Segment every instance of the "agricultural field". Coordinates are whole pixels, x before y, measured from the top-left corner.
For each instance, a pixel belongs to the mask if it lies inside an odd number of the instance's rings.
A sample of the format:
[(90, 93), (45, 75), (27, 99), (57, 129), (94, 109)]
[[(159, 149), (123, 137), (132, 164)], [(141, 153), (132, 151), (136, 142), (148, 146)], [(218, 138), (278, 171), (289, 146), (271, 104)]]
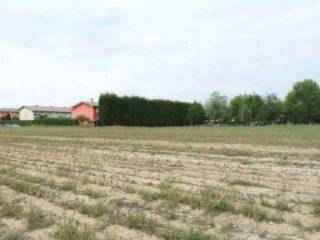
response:
[(0, 240), (36, 239), (41, 240), (121, 240), (154, 240), (158, 239), (173, 240), (320, 240), (320, 126), (278, 126), (276, 127), (196, 127), (174, 128), (135, 128), (117, 127), (95, 128), (69, 127), (25, 127), (15, 129), (0, 127)]

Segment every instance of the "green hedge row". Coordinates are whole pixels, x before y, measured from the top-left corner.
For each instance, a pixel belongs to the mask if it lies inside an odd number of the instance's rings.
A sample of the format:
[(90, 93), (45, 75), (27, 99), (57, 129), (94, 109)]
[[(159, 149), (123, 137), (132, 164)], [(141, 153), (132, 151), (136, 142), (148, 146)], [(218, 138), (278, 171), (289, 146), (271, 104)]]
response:
[(10, 120), (0, 121), (0, 125), (13, 124), (15, 124), (21, 126), (34, 126), (32, 125), (39, 126), (75, 126), (79, 125), (79, 124), (78, 120), (70, 119), (62, 119), (64, 118), (59, 119), (45, 118), (47, 119), (28, 120)]
[(33, 121), (27, 121), (23, 120), (25, 121), (15, 120), (2, 120), (1, 122), (0, 120), (0, 125), (5, 125), (9, 124), (12, 125), (27, 126), (31, 126), (33, 125)]
[(50, 118), (46, 118), (42, 119), (38, 119), (33, 121), (34, 126), (35, 125), (46, 126), (75, 126), (79, 125), (79, 124), (78, 120), (73, 119), (61, 118), (56, 119)]
[(101, 126), (111, 125), (134, 126), (180, 126), (187, 125), (186, 117), (191, 103), (163, 100), (151, 100), (139, 97), (119, 97), (114, 94), (101, 94), (99, 101), (99, 117)]

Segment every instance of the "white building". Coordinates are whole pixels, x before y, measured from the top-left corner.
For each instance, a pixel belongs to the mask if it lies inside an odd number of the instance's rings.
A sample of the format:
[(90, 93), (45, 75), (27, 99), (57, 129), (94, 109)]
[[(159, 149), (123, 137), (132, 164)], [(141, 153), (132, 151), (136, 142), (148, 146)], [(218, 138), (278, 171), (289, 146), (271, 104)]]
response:
[(49, 106), (51, 107), (41, 106), (24, 106), (19, 109), (19, 112), (20, 120), (33, 120), (41, 118), (70, 118), (71, 116), (71, 109), (63, 107), (55, 107)]

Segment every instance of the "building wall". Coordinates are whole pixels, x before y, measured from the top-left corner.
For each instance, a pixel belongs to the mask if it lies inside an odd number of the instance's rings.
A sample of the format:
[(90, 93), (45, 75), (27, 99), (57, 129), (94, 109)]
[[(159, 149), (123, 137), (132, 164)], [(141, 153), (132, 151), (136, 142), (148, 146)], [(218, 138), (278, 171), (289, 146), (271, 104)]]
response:
[(11, 112), (10, 115), (11, 115), (11, 119), (15, 118), (19, 119), (19, 112)]
[(71, 113), (61, 113), (43, 112), (34, 112), (28, 109), (29, 108), (24, 108), (19, 112), (20, 118), (20, 120), (33, 120), (37, 119), (41, 117), (54, 118), (69, 118), (71, 117)]
[(41, 117), (52, 118), (70, 118), (71, 116), (71, 114), (69, 113), (60, 113), (44, 112), (35, 112), (34, 115), (34, 119), (37, 119)]
[(19, 112), (10, 112), (4, 111), (6, 112), (0, 112), (0, 119), (8, 115), (9, 114), (12, 120), (14, 118), (19, 118)]
[(30, 110), (26, 108), (22, 108), (19, 112), (20, 121), (21, 120), (34, 120), (34, 113)]
[(76, 119), (80, 116), (83, 116), (87, 118), (91, 121), (96, 121), (97, 119), (96, 107), (83, 103), (78, 105), (73, 108), (72, 107), (72, 112), (71, 117), (72, 119)]
[(99, 120), (99, 114), (98, 110), (99, 108), (98, 107), (94, 107), (94, 117), (95, 121)]
[(0, 112), (0, 119), (4, 117), (9, 113), (7, 112)]

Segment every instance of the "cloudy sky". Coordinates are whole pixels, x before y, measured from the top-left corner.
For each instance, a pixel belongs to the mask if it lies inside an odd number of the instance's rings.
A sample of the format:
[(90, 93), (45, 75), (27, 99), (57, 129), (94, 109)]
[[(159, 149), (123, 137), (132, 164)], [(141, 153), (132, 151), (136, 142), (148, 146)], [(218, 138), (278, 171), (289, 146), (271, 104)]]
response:
[(262, 94), (274, 92), (283, 97), (293, 83), (304, 78), (312, 78), (320, 82), (320, 1), (315, 0), (111, 0), (0, 0), (0, 107), (10, 107), (33, 104), (70, 106), (78, 101), (98, 97), (101, 92), (112, 92), (122, 95), (138, 95), (153, 98), (204, 101), (212, 91), (217, 90), (231, 96), (241, 93), (249, 93), (254, 92)]

